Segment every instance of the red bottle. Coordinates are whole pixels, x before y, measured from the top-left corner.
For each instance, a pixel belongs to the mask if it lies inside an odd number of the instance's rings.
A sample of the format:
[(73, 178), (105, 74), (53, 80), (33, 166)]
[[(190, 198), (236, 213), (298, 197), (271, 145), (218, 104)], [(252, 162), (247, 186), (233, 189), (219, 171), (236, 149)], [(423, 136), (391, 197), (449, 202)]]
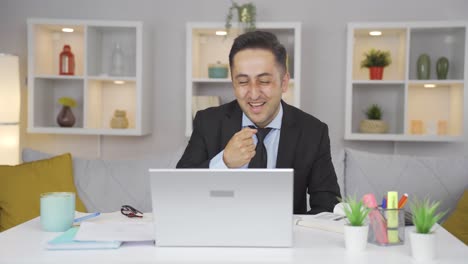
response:
[(63, 50), (60, 54), (59, 59), (59, 63), (60, 67), (59, 74), (62, 75), (74, 75), (75, 66), (75, 62), (73, 52), (72, 54), (70, 45), (64, 45)]

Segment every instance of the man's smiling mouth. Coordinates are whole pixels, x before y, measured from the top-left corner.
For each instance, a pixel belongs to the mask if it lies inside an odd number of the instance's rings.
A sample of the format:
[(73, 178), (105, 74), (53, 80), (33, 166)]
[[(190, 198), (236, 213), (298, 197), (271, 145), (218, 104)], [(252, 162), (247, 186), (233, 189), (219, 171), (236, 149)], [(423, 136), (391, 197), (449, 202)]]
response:
[(256, 107), (260, 107), (266, 104), (266, 102), (262, 102), (254, 103), (252, 102), (247, 104), (251, 105), (250, 106), (255, 108)]

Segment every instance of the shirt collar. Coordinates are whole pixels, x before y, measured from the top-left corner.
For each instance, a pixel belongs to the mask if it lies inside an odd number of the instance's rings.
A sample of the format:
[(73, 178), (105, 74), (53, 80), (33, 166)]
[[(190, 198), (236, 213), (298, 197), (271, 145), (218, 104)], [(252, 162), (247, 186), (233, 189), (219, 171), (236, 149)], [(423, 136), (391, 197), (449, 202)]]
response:
[[(271, 128), (280, 130), (282, 122), (283, 112), (282, 104), (280, 102), (280, 108), (278, 113), (276, 116), (266, 127), (270, 127)], [(242, 113), (242, 126), (243, 128), (249, 126), (256, 126), (246, 115), (245, 113)]]

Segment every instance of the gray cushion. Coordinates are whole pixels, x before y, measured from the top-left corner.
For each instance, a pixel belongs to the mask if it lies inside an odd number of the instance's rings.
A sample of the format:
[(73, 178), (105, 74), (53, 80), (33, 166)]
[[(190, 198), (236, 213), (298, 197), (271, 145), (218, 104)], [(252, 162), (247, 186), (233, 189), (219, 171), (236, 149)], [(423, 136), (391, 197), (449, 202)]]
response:
[(367, 193), (373, 193), (381, 199), (386, 192), (391, 191), (398, 191), (400, 196), (404, 193), (409, 193), (409, 201), (415, 197), (441, 201), (441, 210), (453, 210), (458, 200), (461, 196), (463, 192), (468, 186), (468, 157), (422, 157), (398, 155), (390, 155), (369, 153), (350, 149), (346, 149), (345, 158), (345, 195), (356, 195), (359, 197)]
[[(175, 153), (167, 154), (161, 156), (138, 160), (89, 160), (77, 158), (73, 158), (74, 181), (79, 195), (89, 212), (111, 212), (120, 210), (121, 205), (128, 204), (144, 212), (151, 212), (151, 198), (149, 186), (148, 168), (175, 168), (177, 162), (181, 156), (185, 146), (178, 149)], [(54, 155), (28, 149), (24, 149), (22, 153), (22, 160), (26, 162), (48, 158)]]

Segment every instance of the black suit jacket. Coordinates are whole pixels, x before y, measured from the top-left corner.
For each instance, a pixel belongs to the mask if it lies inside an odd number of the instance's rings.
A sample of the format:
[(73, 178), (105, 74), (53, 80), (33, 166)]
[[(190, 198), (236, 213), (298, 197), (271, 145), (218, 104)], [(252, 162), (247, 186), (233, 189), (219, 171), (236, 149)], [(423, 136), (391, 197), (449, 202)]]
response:
[[(310, 203), (311, 209), (308, 213), (314, 214), (325, 211), (333, 211), (334, 205), (339, 202), (336, 197), (340, 197), (340, 192), (331, 158), (329, 137), (327, 125), (314, 117), (282, 101), (283, 114), (277, 158), (276, 168), (294, 168), (294, 214), (303, 214), (307, 212), (306, 197), (306, 192), (310, 193)], [(223, 150), (234, 134), (242, 129), (242, 111), (236, 100), (218, 107), (209, 108), (198, 112), (195, 117), (192, 134), (185, 152), (178, 163), (176, 168), (208, 168), (211, 159)]]

